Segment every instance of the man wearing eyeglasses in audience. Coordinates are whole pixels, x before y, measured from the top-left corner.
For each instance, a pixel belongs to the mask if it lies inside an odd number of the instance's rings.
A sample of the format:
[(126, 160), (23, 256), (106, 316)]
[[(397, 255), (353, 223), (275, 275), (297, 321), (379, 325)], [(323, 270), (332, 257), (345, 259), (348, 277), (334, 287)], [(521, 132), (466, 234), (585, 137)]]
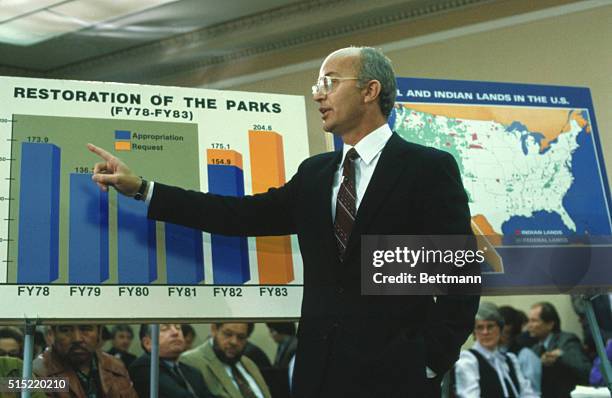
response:
[(52, 345), (33, 361), (33, 372), (36, 377), (67, 378), (70, 392), (65, 393), (54, 393), (50, 396), (63, 397), (92, 398), (137, 398), (128, 373), (122, 362), (99, 349), (100, 333), (101, 328), (99, 325), (80, 324), (76, 325), (60, 325), (48, 327), (48, 337)]
[(211, 392), (215, 397), (228, 398), (270, 398), (270, 391), (261, 373), (256, 364), (243, 354), (249, 334), (249, 329), (254, 327), (252, 323), (216, 323), (211, 325), (211, 338), (203, 344), (183, 354), (180, 360), (200, 370)]
[(387, 123), (396, 99), (396, 80), (390, 60), (378, 50), (368, 47), (350, 47), (335, 51), (324, 60), (312, 91), (325, 130), (341, 137), (344, 143), (343, 151), (320, 154), (304, 160), (291, 180), (281, 187), (271, 188), (265, 193), (237, 198), (189, 191), (156, 182), (147, 182), (114, 155), (91, 144), (87, 148), (104, 160), (94, 166), (93, 180), (105, 191), (114, 186), (120, 193), (147, 201), (149, 218), (179, 224), (217, 234), (247, 236), (263, 236), (297, 234), (304, 265), (304, 288), (292, 393), (294, 397), (344, 397), (439, 396), (440, 378), (457, 359), (460, 347), (471, 331), (478, 302), (477, 296), (400, 296), (367, 296), (361, 294), (360, 236), (370, 234), (395, 235), (471, 235), (470, 212), (457, 165), (451, 154), (407, 142), (392, 132)]

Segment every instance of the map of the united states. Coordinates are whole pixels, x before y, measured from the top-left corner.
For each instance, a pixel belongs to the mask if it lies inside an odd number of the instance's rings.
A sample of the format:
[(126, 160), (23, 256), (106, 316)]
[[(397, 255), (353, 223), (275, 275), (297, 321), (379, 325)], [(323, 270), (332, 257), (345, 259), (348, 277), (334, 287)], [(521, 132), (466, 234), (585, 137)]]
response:
[(474, 222), (485, 235), (494, 236), (530, 234), (597, 235), (610, 234), (609, 219), (606, 200), (599, 170), (599, 161), (594, 147), (588, 112), (580, 109), (555, 109), (519, 107), (418, 104), (397, 104), (391, 128), (406, 140), (437, 148), (451, 153), (457, 160), (470, 201), (470, 206)]

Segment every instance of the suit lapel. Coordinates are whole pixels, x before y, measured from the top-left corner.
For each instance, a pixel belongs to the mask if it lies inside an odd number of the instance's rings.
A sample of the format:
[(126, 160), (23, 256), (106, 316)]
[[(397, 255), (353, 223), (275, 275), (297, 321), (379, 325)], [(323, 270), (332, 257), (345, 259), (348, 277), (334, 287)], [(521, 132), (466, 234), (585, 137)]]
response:
[(321, 242), (327, 246), (321, 249), (330, 251), (331, 258), (338, 258), (334, 232), (332, 210), (331, 206), (332, 202), (332, 189), (334, 176), (342, 159), (342, 152), (338, 151), (318, 173), (318, 178), (315, 179), (315, 184), (319, 184), (323, 189), (315, 189), (317, 193), (316, 200), (316, 210), (311, 214), (321, 214), (321, 220), (320, 231), (326, 231), (325, 235), (321, 236)]
[(227, 373), (222, 363), (216, 356), (214, 352), (211, 344), (207, 344), (204, 348), (204, 355), (208, 358), (210, 366), (211, 371), (217, 378), (224, 389), (226, 391), (229, 393), (230, 397), (240, 398), (240, 392), (234, 385), (230, 377)]
[(367, 230), (368, 226), (378, 210), (384, 203), (385, 199), (395, 185), (398, 179), (406, 166), (406, 159), (401, 158), (405, 151), (402, 145), (402, 139), (394, 132), (382, 151), (375, 170), (369, 183), (356, 215), (355, 221), (347, 247), (347, 251), (346, 256), (348, 257), (350, 251), (357, 247), (362, 233)]

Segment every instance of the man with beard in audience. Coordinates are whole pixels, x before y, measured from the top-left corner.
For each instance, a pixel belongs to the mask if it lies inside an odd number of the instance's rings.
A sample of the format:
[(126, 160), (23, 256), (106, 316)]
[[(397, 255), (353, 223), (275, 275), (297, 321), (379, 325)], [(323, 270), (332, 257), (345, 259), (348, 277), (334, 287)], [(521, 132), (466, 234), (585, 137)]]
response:
[(68, 378), (69, 392), (50, 393), (50, 396), (61, 398), (67, 397), (88, 398), (134, 398), (138, 397), (133, 387), (128, 373), (122, 362), (99, 349), (100, 333), (101, 327), (97, 325), (81, 324), (77, 325), (64, 325), (50, 326), (47, 335), (51, 346), (33, 361), (33, 373), (36, 377), (57, 378)]
[(242, 323), (216, 323), (211, 325), (211, 338), (203, 344), (183, 354), (180, 359), (184, 362), (199, 369), (202, 373), (211, 392), (215, 397), (230, 398), (270, 398), (270, 393), (268, 387), (256, 364), (247, 357), (243, 355), (249, 334), (249, 325), (253, 328), (252, 324)]

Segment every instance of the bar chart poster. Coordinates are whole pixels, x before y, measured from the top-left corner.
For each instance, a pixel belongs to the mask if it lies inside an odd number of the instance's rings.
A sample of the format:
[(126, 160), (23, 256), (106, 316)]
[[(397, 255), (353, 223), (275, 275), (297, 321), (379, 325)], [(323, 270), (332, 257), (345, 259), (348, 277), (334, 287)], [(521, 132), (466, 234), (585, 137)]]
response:
[(147, 219), (147, 203), (120, 195), (113, 189), (102, 191), (91, 179), (94, 164), (100, 160), (85, 147), (90, 142), (119, 157), (132, 171), (148, 180), (221, 195), (246, 196), (285, 184), (308, 154), (304, 97), (299, 96), (122, 84), (0, 77), (0, 160), (1, 168), (0, 195), (0, 300), (7, 304), (0, 315), (0, 323), (24, 318), (56, 321), (79, 319), (98, 321), (135, 319), (150, 320), (288, 319), (298, 317), (302, 291), (302, 263), (296, 236), (262, 237), (239, 237), (211, 234), (182, 226)]

